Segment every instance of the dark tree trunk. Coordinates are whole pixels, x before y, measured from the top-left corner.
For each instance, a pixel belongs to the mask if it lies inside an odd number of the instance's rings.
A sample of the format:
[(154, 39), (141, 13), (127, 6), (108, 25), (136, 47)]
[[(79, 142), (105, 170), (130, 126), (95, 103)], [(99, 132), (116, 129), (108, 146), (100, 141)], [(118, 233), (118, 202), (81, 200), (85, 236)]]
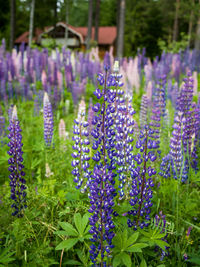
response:
[(90, 44), (92, 32), (92, 22), (93, 6), (93, 0), (89, 0), (88, 5), (89, 5), (88, 8), (89, 8), (88, 13), (88, 27), (87, 36), (86, 47), (87, 51), (90, 47)]
[(118, 42), (119, 30), (119, 23), (120, 9), (120, 0), (117, 0), (117, 13), (116, 20), (117, 32), (116, 43), (118, 46)]
[(30, 13), (30, 18), (29, 33), (29, 48), (31, 45), (33, 36), (34, 20), (34, 14), (35, 4), (35, 0), (32, 0), (31, 4)]
[(95, 20), (95, 35), (94, 39), (97, 43), (98, 45), (98, 37), (99, 25), (99, 21), (100, 7), (100, 0), (96, 0), (96, 5)]
[(120, 3), (119, 18), (118, 35), (117, 38), (117, 56), (118, 58), (122, 58), (123, 56), (124, 38), (124, 29), (125, 13), (125, 0), (120, 0)]
[(200, 50), (200, 0), (199, 1), (199, 15), (197, 24), (196, 29), (196, 33), (195, 44), (195, 48), (196, 50)]
[(65, 0), (66, 10), (66, 15), (65, 20), (66, 24), (65, 35), (66, 47), (67, 49), (68, 35), (68, 25), (69, 21), (68, 23), (69, 12), (68, 3), (69, 5), (68, 0)]
[(179, 14), (180, 4), (180, 0), (176, 0), (176, 5), (175, 16), (174, 20), (173, 35), (173, 41), (177, 41), (178, 37), (178, 20)]
[(56, 30), (57, 16), (57, 0), (54, 0), (54, 39), (56, 36)]
[(194, 9), (193, 10), (194, 6), (194, 0), (192, 0), (192, 9), (191, 9), (189, 22), (188, 33), (189, 40), (188, 41), (188, 47), (190, 47), (191, 38), (193, 23)]
[(12, 49), (14, 45), (15, 31), (15, 25), (16, 9), (16, 0), (10, 0), (10, 49)]

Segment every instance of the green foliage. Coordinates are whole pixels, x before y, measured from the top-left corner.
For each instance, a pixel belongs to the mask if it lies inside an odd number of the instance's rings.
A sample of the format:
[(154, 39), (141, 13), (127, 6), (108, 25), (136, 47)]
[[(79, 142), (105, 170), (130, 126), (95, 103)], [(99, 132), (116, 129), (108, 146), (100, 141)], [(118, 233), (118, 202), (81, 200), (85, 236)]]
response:
[(157, 39), (163, 37), (162, 20), (162, 14), (161, 16), (159, 1), (146, 1), (144, 0), (138, 1), (133, 0), (133, 1), (128, 0), (127, 3), (127, 9), (128, 11), (126, 15), (125, 39), (125, 55), (128, 56), (133, 55), (133, 51), (136, 52), (138, 48), (142, 48), (145, 47), (147, 51), (147, 55), (152, 57), (156, 56), (160, 52), (159, 48), (157, 44)]
[(162, 240), (161, 239), (165, 237), (166, 233), (161, 233), (160, 229), (149, 229), (148, 232), (145, 231), (141, 229), (138, 231), (144, 236), (141, 239), (142, 241), (147, 243), (150, 247), (155, 245), (159, 247), (163, 250), (166, 250), (166, 247), (169, 247), (169, 244)]
[(181, 35), (181, 40), (179, 41), (174, 42), (176, 41), (174, 41), (167, 44), (166, 41), (159, 39), (158, 40), (158, 45), (161, 51), (163, 51), (173, 53), (177, 53), (181, 51), (183, 51), (188, 47), (189, 43), (189, 36), (182, 32)]
[(2, 267), (11, 262), (15, 260), (16, 259), (12, 257), (15, 252), (9, 252), (10, 248), (5, 248), (7, 249), (2, 250), (4, 251), (0, 250), (0, 267)]
[[(32, 101), (23, 102), (21, 98), (12, 101), (17, 104), (22, 133), (24, 160), (27, 184), (28, 207), (24, 212), (24, 217), (19, 219), (11, 217), (11, 205), (9, 179), (7, 146), (8, 138), (4, 138), (0, 150), (0, 211), (1, 215), (0, 226), (0, 265), (13, 267), (24, 266), (58, 266), (63, 251), (63, 266), (82, 266), (86, 267), (91, 265), (88, 252), (90, 244), (88, 231), (90, 226), (88, 224), (88, 198), (75, 189), (72, 174), (71, 160), (72, 146), (72, 126), (75, 116), (71, 93), (65, 89), (63, 100), (54, 112), (54, 135), (53, 146), (48, 149), (44, 146), (43, 133), (43, 115), (41, 111), (38, 116), (34, 116)], [(199, 222), (200, 214), (199, 206), (200, 200), (199, 184), (200, 178), (200, 173), (190, 170), (189, 181), (183, 184), (173, 179), (164, 179), (158, 175), (156, 177), (154, 190), (153, 195), (153, 205), (151, 213), (152, 219), (148, 228), (134, 232), (127, 225), (127, 217), (126, 213), (132, 209), (129, 203), (130, 196), (126, 193), (126, 200), (120, 200), (115, 203), (114, 210), (120, 215), (114, 218), (116, 236), (113, 241), (115, 246), (112, 252), (112, 258), (108, 258), (108, 263), (112, 266), (150, 266), (154, 267), (175, 266), (191, 266), (199, 264), (199, 238), (200, 226)], [(168, 151), (165, 138), (171, 135), (174, 110), (172, 106), (168, 101), (167, 105), (170, 120), (169, 127), (161, 131), (162, 158)], [(63, 117), (69, 137), (65, 142), (58, 138), (58, 123)], [(133, 105), (137, 113), (134, 117), (138, 121), (138, 115), (144, 83), (139, 94), (134, 93)], [(86, 105), (88, 109), (90, 96), (94, 104), (96, 100), (93, 97), (94, 86), (89, 82), (86, 89)], [(166, 217), (167, 221), (164, 232), (162, 219), (158, 225), (153, 217), (162, 210)], [(167, 245), (170, 256), (165, 258), (163, 262), (160, 262), (160, 251), (165, 249)], [(8, 127), (8, 117), (6, 107), (2, 102), (4, 116)], [(65, 99), (70, 99), (69, 113), (65, 111)], [(45, 167), (48, 162), (52, 174), (47, 177)], [(153, 164), (158, 174), (160, 166), (158, 161)], [(36, 90), (42, 90), (42, 83), (37, 81)], [(188, 238), (186, 233), (189, 226), (193, 227)], [(167, 243), (161, 239), (167, 234)], [(186, 252), (188, 260), (184, 261), (183, 256)], [(116, 178), (116, 189), (119, 183)], [(155, 253), (155, 247), (160, 248)]]
[(135, 253), (142, 252), (142, 249), (148, 246), (148, 244), (146, 243), (134, 243), (137, 241), (139, 234), (139, 232), (135, 232), (135, 233), (128, 237), (128, 233), (127, 230), (122, 231), (124, 232), (118, 232), (118, 233), (113, 239), (113, 245), (115, 246), (113, 250), (114, 255), (113, 258), (113, 266), (116, 267), (120, 265), (122, 263), (126, 266), (128, 267), (131, 266), (131, 258), (130, 253)]
[[(192, 23), (191, 43), (193, 46), (196, 35), (196, 29), (199, 13), (198, 1), (180, 1), (179, 16), (179, 25), (178, 42), (172, 42), (173, 30), (175, 14), (175, 9), (176, 1), (172, 0), (147, 0), (126, 0), (125, 32), (124, 37), (124, 52), (126, 56), (134, 56), (137, 52), (138, 48), (146, 47), (147, 55), (152, 58), (161, 53), (162, 48), (168, 51), (177, 51), (187, 46), (189, 40), (185, 37), (188, 32), (188, 24)], [(66, 2), (62, 0), (41, 0), (35, 2), (34, 25), (34, 29), (41, 28), (43, 31), (46, 27), (55, 25), (59, 21), (66, 21)], [(68, 0), (68, 7), (69, 11), (68, 20), (72, 26), (87, 26), (88, 20), (88, 1), (80, 0)], [(99, 26), (116, 26), (119, 15), (119, 0), (101, 0)], [(20, 0), (16, 0), (16, 21), (15, 38), (29, 29), (30, 4), (30, 0), (24, 1)], [(9, 23), (10, 15), (10, 8), (9, 1), (0, 1), (1, 6), (0, 19), (1, 24), (0, 39), (5, 37), (8, 43), (9, 39), (10, 27)], [(95, 19), (95, 9), (96, 1), (93, 1), (93, 22)], [(47, 47), (51, 49), (55, 47), (53, 40)]]
[[(68, 239), (64, 240), (56, 246), (56, 250), (61, 250), (63, 249), (68, 250), (74, 246), (78, 241), (83, 242), (91, 237), (88, 233), (90, 227), (86, 227), (88, 223), (89, 218), (88, 214), (85, 214), (82, 218), (79, 212), (74, 215), (74, 220), (76, 228), (77, 229), (74, 228), (72, 224), (65, 222), (59, 222), (59, 224), (63, 230), (59, 231), (56, 231), (55, 234), (62, 236), (63, 240), (64, 238), (68, 238)], [(69, 238), (70, 237), (74, 237), (73, 238)]]
[(89, 266), (89, 255), (84, 252), (86, 251), (78, 249), (76, 250), (75, 251), (79, 259), (79, 261), (77, 260), (68, 260), (64, 262), (65, 264), (74, 266), (75, 265), (86, 267)]
[(145, 259), (143, 258), (140, 264), (140, 267), (147, 267), (147, 265)]

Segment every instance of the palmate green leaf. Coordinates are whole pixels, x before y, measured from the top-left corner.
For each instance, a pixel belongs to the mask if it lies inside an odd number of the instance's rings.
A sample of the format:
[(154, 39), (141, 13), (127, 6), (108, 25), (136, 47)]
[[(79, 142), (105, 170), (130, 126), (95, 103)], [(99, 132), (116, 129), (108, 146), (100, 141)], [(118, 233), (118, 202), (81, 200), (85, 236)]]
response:
[(166, 242), (162, 240), (155, 240), (156, 245), (160, 247), (162, 250), (166, 251), (166, 248), (164, 247), (169, 247), (169, 244)]
[(127, 253), (123, 252), (121, 254), (121, 259), (123, 262), (127, 267), (131, 267), (131, 258)]
[(165, 237), (166, 235), (166, 233), (154, 232), (151, 238), (151, 239), (155, 240), (153, 239), (160, 239)]
[(86, 228), (87, 225), (89, 220), (89, 216), (90, 215), (86, 214), (82, 217), (81, 217), (80, 213), (77, 213), (74, 215), (74, 219), (76, 227), (80, 235), (82, 236), (88, 233), (88, 232), (90, 228), (90, 226), (89, 226)]
[(145, 241), (147, 240), (152, 241), (156, 241), (154, 240), (160, 239), (164, 237), (165, 237), (166, 233), (160, 233), (160, 230), (159, 229), (153, 230), (148, 229), (150, 230), (147, 232), (143, 230), (139, 229), (139, 233), (140, 231), (142, 235), (146, 237), (147, 238), (143, 238), (142, 237), (142, 241), (144, 239)]
[(130, 238), (129, 236), (128, 240), (126, 244), (127, 246), (125, 247), (128, 247), (132, 245), (134, 243), (136, 243), (134, 242), (138, 239), (139, 233), (140, 232), (138, 232), (134, 233)]
[[(82, 230), (84, 234), (88, 234), (87, 233), (90, 228), (90, 225), (88, 229), (88, 230), (87, 229), (86, 227), (88, 223), (89, 219), (89, 214), (86, 213), (83, 217), (82, 220)], [(85, 230), (86, 230), (87, 230), (86, 232)]]
[(152, 232), (147, 232), (141, 229), (139, 229), (139, 232), (143, 234), (141, 235), (144, 235), (146, 237), (151, 238), (152, 234)]
[(140, 264), (140, 267), (147, 267), (147, 264), (144, 258), (143, 258)]
[(74, 246), (79, 240), (78, 238), (71, 238), (66, 240), (65, 240), (60, 243), (55, 249), (57, 250), (61, 250), (63, 249), (68, 250)]
[(92, 226), (88, 225), (85, 230), (84, 233), (84, 235), (87, 234), (91, 227)]
[(4, 250), (0, 255), (0, 263), (3, 264), (11, 262), (15, 260), (15, 258), (10, 257), (14, 255), (13, 254), (16, 252), (9, 252), (9, 248), (5, 249)]
[(79, 258), (84, 265), (85, 266), (89, 265), (88, 264), (88, 258), (84, 252), (79, 249), (76, 250), (76, 251)]
[(55, 232), (54, 233), (54, 234), (59, 235), (68, 236), (67, 232), (63, 230), (59, 230)]
[(127, 238), (128, 234), (126, 229), (125, 229), (122, 234), (122, 248), (126, 248), (127, 240)]
[(59, 224), (65, 231), (68, 236), (74, 236), (74, 237), (78, 236), (78, 232), (76, 230), (70, 223), (64, 222), (59, 222)]
[(148, 245), (147, 243), (137, 243), (135, 244), (134, 244), (125, 250), (128, 252), (142, 252), (142, 249), (149, 246)]
[(4, 258), (0, 258), (0, 263), (4, 263), (3, 264), (11, 262), (15, 260), (16, 259), (9, 256), (5, 256)]
[(89, 239), (92, 238), (92, 235), (88, 235), (90, 234), (86, 235), (82, 237), (80, 237), (78, 238), (80, 242), (84, 242), (85, 239)]
[(113, 267), (116, 267), (120, 265), (121, 261), (121, 255), (119, 254), (115, 256), (113, 260)]
[(80, 235), (84, 234), (83, 233), (82, 228), (82, 218), (80, 214), (81, 213), (75, 213), (74, 215), (74, 219), (75, 225)]
[(122, 247), (123, 249), (122, 244), (122, 235), (123, 234), (119, 233), (118, 234), (114, 236), (113, 240), (113, 244), (115, 247), (114, 246), (114, 251), (121, 251)]

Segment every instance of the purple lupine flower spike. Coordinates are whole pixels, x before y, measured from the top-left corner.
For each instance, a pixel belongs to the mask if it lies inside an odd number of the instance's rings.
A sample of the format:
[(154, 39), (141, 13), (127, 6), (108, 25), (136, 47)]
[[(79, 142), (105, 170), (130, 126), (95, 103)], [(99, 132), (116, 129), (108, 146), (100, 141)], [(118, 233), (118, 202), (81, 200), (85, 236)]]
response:
[(43, 104), (43, 108), (44, 126), (44, 137), (45, 143), (48, 147), (51, 146), (53, 134), (53, 115), (52, 108), (51, 104), (49, 100), (48, 94), (45, 91), (44, 95)]
[(8, 130), (10, 131), (8, 137), (11, 141), (7, 144), (10, 148), (9, 152), (7, 153), (11, 156), (8, 162), (10, 165), (8, 169), (11, 172), (9, 176), (10, 180), (11, 192), (11, 198), (14, 202), (11, 207), (14, 209), (13, 216), (22, 217), (23, 215), (23, 210), (27, 207), (26, 202), (26, 194), (25, 190), (26, 188), (25, 184), (26, 182), (24, 178), (25, 174), (23, 170), (24, 166), (22, 163), (23, 161), (22, 153), (23, 155), (22, 148), (23, 144), (22, 143), (22, 139), (21, 130), (17, 116), (17, 111), (16, 106), (14, 106)]
[(93, 235), (91, 240), (93, 243), (90, 247), (90, 257), (93, 263), (96, 263), (97, 256), (100, 254), (102, 264), (106, 254), (109, 255), (113, 247), (112, 242), (114, 235), (113, 228), (115, 227), (113, 221), (114, 212), (113, 208), (114, 204), (114, 196), (116, 195), (114, 186), (115, 182), (114, 179), (115, 175), (112, 171), (114, 168), (114, 158), (113, 160), (114, 145), (113, 140), (115, 132), (113, 128), (114, 122), (113, 115), (115, 111), (115, 99), (116, 93), (107, 86), (112, 86), (113, 77), (108, 76), (108, 69), (105, 65), (105, 75), (99, 74), (97, 79), (100, 85), (105, 86), (101, 89), (97, 88), (94, 93), (98, 99), (102, 98), (102, 104), (98, 103), (94, 105), (93, 109), (95, 113), (93, 120), (94, 127), (91, 133), (94, 139), (92, 148), (96, 151), (92, 158), (96, 163), (90, 182), (89, 181), (90, 192), (89, 196), (91, 205), (88, 211), (91, 213), (90, 222), (91, 228), (89, 232)]
[(187, 76), (184, 80), (184, 85), (183, 83), (182, 89), (177, 99), (177, 103), (176, 105), (177, 111), (175, 115), (174, 123), (173, 128), (172, 137), (170, 141), (170, 153), (163, 158), (161, 165), (161, 170), (160, 174), (165, 178), (170, 177), (170, 164), (172, 168), (173, 177), (176, 179), (181, 179), (183, 183), (188, 179), (188, 175), (190, 164), (190, 159), (192, 148), (192, 137), (195, 132), (196, 127), (195, 119), (198, 125), (198, 114), (195, 115), (196, 112), (195, 109), (191, 110), (192, 106), (193, 90), (193, 79), (191, 76), (191, 72), (188, 72)]
[(191, 160), (192, 160), (191, 164), (194, 170), (197, 171), (199, 169), (198, 166), (198, 150), (200, 138), (199, 134), (200, 128), (200, 110), (199, 103), (196, 105), (194, 102), (193, 104), (193, 131), (194, 133), (192, 138), (191, 153)]
[(132, 186), (130, 190), (130, 195), (131, 199), (129, 203), (133, 208), (133, 210), (129, 211), (128, 214), (133, 216), (133, 220), (129, 219), (127, 222), (129, 227), (133, 227), (135, 231), (139, 227), (142, 229), (149, 225), (150, 218), (149, 214), (151, 213), (150, 208), (152, 205), (151, 198), (153, 197), (153, 193), (152, 189), (150, 188), (154, 186), (152, 177), (156, 174), (156, 169), (151, 167), (151, 162), (155, 162), (156, 158), (155, 152), (151, 150), (154, 149), (153, 143), (155, 142), (150, 139), (152, 135), (152, 130), (146, 124), (140, 134), (139, 139), (136, 143), (136, 147), (140, 152), (133, 157), (138, 166), (132, 170)]
[(74, 135), (72, 139), (75, 143), (73, 146), (74, 151), (72, 155), (73, 159), (71, 164), (74, 169), (73, 169), (72, 173), (74, 176), (74, 181), (77, 185), (76, 186), (77, 189), (81, 188), (81, 192), (85, 192), (88, 186), (88, 184), (90, 176), (89, 168), (90, 166), (88, 161), (90, 160), (89, 154), (90, 150), (87, 146), (91, 143), (90, 142), (88, 138), (89, 134), (88, 129), (87, 129), (89, 124), (85, 120), (85, 104), (84, 100), (82, 100), (79, 106), (78, 115), (76, 120), (74, 120), (75, 125), (74, 126), (74, 132), (73, 130)]
[(115, 134), (116, 164), (118, 165), (116, 169), (118, 174), (118, 178), (120, 183), (119, 188), (120, 199), (127, 196), (123, 190), (126, 189), (130, 186), (131, 181), (131, 177), (130, 173), (133, 167), (134, 169), (133, 152), (133, 147), (132, 142), (133, 144), (134, 125), (135, 123), (133, 119), (135, 112), (132, 106), (132, 98), (127, 95), (123, 97), (123, 90), (118, 89), (117, 92), (116, 106), (115, 123), (116, 132)]

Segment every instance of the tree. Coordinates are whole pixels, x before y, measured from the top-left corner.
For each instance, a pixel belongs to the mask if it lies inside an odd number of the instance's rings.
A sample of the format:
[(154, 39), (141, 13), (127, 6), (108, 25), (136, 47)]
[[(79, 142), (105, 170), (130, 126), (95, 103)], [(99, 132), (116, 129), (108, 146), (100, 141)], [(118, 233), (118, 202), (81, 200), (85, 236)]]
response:
[(96, 5), (95, 20), (95, 35), (94, 39), (98, 44), (98, 36), (99, 22), (100, 7), (100, 0), (96, 0)]
[[(125, 31), (124, 38), (125, 36), (124, 47), (125, 47), (124, 51), (125, 56), (134, 56), (137, 52), (138, 48), (146, 48), (146, 55), (152, 58), (160, 54), (160, 50), (158, 44), (158, 39), (168, 38), (164, 35), (167, 33), (168, 28), (164, 30), (165, 25), (163, 21), (164, 16), (162, 12), (162, 6), (159, 1), (152, 0), (147, 2), (146, 0), (126, 0), (126, 16)], [(170, 25), (172, 28), (173, 21), (173, 17)]]
[(35, 4), (35, 0), (32, 0), (31, 3), (30, 13), (30, 17), (29, 32), (29, 47), (31, 46), (33, 34), (34, 22), (34, 14)]
[(10, 49), (12, 49), (14, 45), (15, 31), (15, 25), (16, 9), (16, 0), (11, 0), (10, 3)]
[(0, 12), (0, 40), (4, 39), (2, 38), (6, 39), (6, 44), (7, 42), (9, 46), (9, 44), (10, 34), (10, 27), (9, 23), (10, 19), (10, 1), (0, 0), (0, 7), (1, 5)]
[(88, 29), (87, 34), (86, 49), (88, 50), (90, 48), (90, 44), (92, 32), (92, 22), (93, 6), (93, 1), (91, 0), (89, 0), (88, 5)]
[(66, 47), (67, 49), (68, 35), (68, 23), (69, 11), (68, 4), (68, 0), (65, 0), (66, 10), (66, 15), (65, 19), (66, 25), (65, 33)]
[(101, 0), (101, 10), (100, 22), (100, 26), (116, 26), (116, 19), (117, 7), (117, 3), (116, 5), (117, 0)]
[(120, 0), (117, 0), (117, 6), (116, 17), (116, 21), (117, 33), (116, 44), (118, 44), (119, 29), (119, 24), (120, 10)]
[(35, 3), (35, 14), (34, 19), (35, 17), (35, 24), (34, 22), (35, 27), (42, 29), (46, 26), (55, 26), (58, 21), (58, 11), (57, 13), (58, 0), (37, 0)]
[(177, 41), (178, 35), (178, 18), (180, 6), (180, 0), (176, 0), (176, 8), (174, 21), (173, 36), (173, 41)]
[(124, 39), (124, 28), (125, 12), (125, 0), (120, 0), (120, 4), (119, 17), (119, 23), (117, 33), (118, 31), (117, 42), (117, 57), (120, 58), (123, 56)]
[(192, 7), (190, 13), (189, 23), (188, 28), (188, 33), (189, 41), (188, 46), (190, 46), (191, 38), (193, 23), (194, 12), (193, 8), (194, 4), (194, 0), (192, 0)]
[(200, 0), (199, 1), (199, 10), (198, 8), (199, 12), (198, 19), (196, 30), (195, 46), (196, 51), (197, 50), (200, 50)]

